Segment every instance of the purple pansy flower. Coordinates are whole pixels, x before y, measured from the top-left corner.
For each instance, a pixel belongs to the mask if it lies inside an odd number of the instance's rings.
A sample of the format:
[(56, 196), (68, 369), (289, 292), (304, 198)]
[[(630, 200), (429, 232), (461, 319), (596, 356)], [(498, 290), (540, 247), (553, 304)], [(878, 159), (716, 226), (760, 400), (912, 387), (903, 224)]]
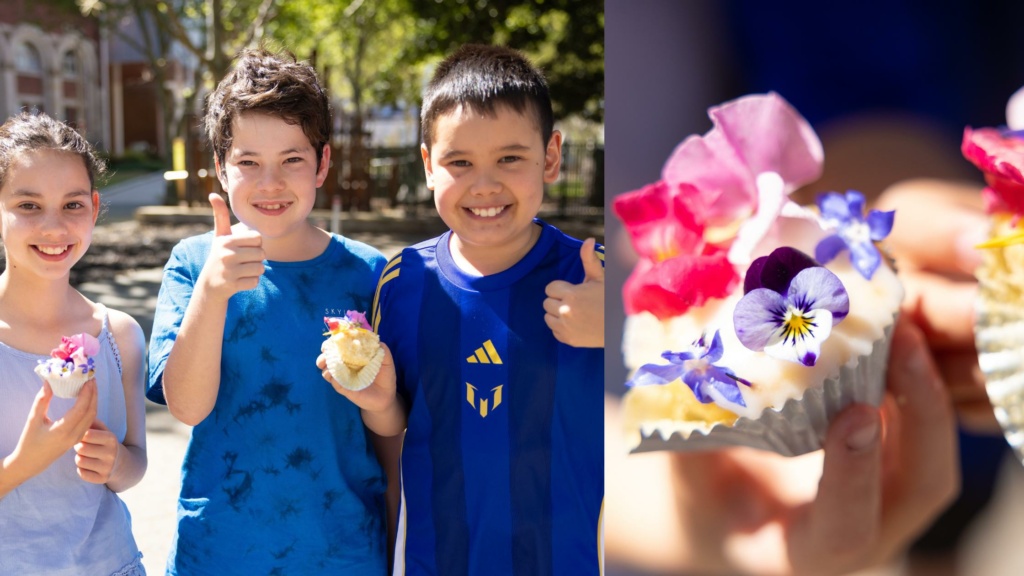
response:
[(815, 258), (823, 264), (832, 260), (844, 249), (849, 249), (851, 262), (864, 278), (870, 280), (881, 263), (881, 256), (874, 243), (883, 239), (891, 232), (894, 219), (894, 211), (884, 212), (872, 209), (865, 219), (863, 213), (865, 198), (860, 192), (848, 191), (845, 196), (835, 192), (819, 195), (817, 202), (822, 216), (828, 226), (836, 230), (836, 233), (821, 240), (815, 248)]
[(737, 336), (743, 345), (754, 351), (763, 351), (773, 357), (813, 367), (820, 353), (821, 343), (830, 335), (832, 327), (843, 319), (849, 312), (849, 298), (844, 286), (837, 276), (800, 251), (789, 247), (781, 247), (773, 251), (770, 255), (756, 259), (748, 269), (744, 284), (744, 295), (734, 308), (734, 323)]
[(706, 344), (704, 334), (690, 346), (690, 350), (682, 352), (663, 352), (662, 357), (669, 361), (668, 365), (645, 364), (638, 369), (633, 379), (627, 382), (626, 386), (666, 385), (680, 378), (692, 391), (699, 402), (708, 403), (721, 399), (729, 403), (746, 406), (739, 388), (738, 383), (750, 386), (750, 382), (738, 377), (728, 370), (714, 365), (722, 357), (724, 349), (719, 332), (715, 331), (710, 345)]

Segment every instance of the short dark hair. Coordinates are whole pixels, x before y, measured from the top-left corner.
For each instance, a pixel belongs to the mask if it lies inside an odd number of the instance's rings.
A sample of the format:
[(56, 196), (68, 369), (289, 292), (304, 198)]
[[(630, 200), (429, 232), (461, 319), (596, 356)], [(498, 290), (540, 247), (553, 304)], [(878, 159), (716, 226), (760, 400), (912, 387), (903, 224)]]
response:
[(542, 73), (520, 52), (509, 47), (472, 44), (466, 44), (456, 50), (438, 65), (426, 89), (421, 114), (421, 125), (424, 144), (430, 149), (433, 141), (436, 119), (462, 105), (482, 113), (493, 115), (498, 105), (507, 105), (520, 114), (533, 114), (537, 121), (543, 144), (547, 145), (553, 131), (553, 112), (547, 83)]
[(90, 143), (73, 128), (38, 111), (20, 113), (10, 118), (0, 126), (0, 189), (4, 185), (11, 165), (19, 154), (41, 150), (51, 150), (75, 154), (81, 158), (88, 174), (91, 189), (97, 189), (96, 183), (106, 172), (106, 164), (95, 152)]
[(204, 123), (206, 132), (218, 161), (223, 165), (226, 153), (232, 142), (232, 122), (243, 113), (256, 112), (278, 117), (290, 124), (299, 125), (316, 151), (318, 167), (322, 157), (323, 147), (330, 139), (332, 124), (329, 99), (311, 65), (298, 62), (291, 52), (273, 53), (263, 47), (240, 52), (233, 68), (221, 81), (214, 92), (209, 95)]

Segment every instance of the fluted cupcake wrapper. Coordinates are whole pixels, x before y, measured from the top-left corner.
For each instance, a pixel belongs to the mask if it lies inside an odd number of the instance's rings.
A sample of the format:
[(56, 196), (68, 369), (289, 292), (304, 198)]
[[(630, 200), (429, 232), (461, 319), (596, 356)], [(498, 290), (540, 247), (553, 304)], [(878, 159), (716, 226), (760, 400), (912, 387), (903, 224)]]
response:
[(384, 356), (384, 348), (379, 348), (368, 364), (358, 369), (351, 369), (342, 359), (337, 346), (325, 344), (322, 348), (326, 359), (327, 367), (334, 379), (347, 390), (358, 391), (370, 386), (380, 369)]
[(801, 398), (788, 400), (781, 408), (766, 408), (757, 419), (741, 417), (732, 424), (715, 424), (708, 428), (695, 427), (691, 430), (680, 430), (677, 422), (659, 421), (643, 422), (640, 428), (640, 440), (631, 453), (665, 450), (678, 451), (694, 451), (743, 446), (776, 452), (785, 456), (797, 456), (822, 448), (830, 422), (843, 409), (854, 403), (863, 403), (880, 406), (884, 393), (891, 338), (895, 322), (886, 328), (883, 338), (874, 343), (870, 354), (854, 358), (841, 368), (837, 377), (826, 379), (821, 386), (807, 389)]
[(55, 396), (68, 399), (77, 397), (81, 389), (88, 380), (95, 378), (95, 370), (85, 373), (77, 371), (64, 376), (39, 374), (40, 376), (48, 382)]

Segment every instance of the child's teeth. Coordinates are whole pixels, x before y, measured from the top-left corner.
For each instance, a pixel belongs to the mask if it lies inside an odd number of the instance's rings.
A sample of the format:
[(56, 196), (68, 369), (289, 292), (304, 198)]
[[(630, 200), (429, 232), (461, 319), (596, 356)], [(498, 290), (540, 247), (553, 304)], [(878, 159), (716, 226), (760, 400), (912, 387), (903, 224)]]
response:
[(480, 217), (493, 217), (499, 214), (504, 210), (504, 205), (499, 207), (494, 207), (483, 209), (476, 208), (472, 208), (471, 211), (476, 215)]
[(40, 246), (39, 250), (46, 254), (51, 255), (58, 255), (62, 253), (67, 250), (67, 246), (57, 247), (52, 247)]

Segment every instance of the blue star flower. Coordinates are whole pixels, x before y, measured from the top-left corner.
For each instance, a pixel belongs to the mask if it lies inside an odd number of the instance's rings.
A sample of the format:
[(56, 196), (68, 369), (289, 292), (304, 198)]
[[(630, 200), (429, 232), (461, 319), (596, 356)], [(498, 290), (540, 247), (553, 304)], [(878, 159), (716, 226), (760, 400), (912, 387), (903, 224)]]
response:
[(714, 365), (722, 356), (724, 349), (719, 332), (716, 331), (709, 346), (705, 341), (705, 334), (693, 343), (688, 351), (680, 352), (663, 352), (662, 357), (669, 361), (668, 365), (645, 364), (638, 369), (633, 379), (627, 382), (626, 386), (666, 385), (680, 378), (692, 390), (697, 400), (703, 403), (710, 403), (720, 398), (737, 405), (746, 406), (739, 388), (738, 383), (750, 386), (750, 382), (738, 377), (728, 370)]
[(817, 202), (823, 219), (836, 233), (821, 240), (815, 248), (815, 259), (824, 264), (834, 259), (843, 249), (849, 249), (851, 262), (862, 276), (870, 280), (881, 263), (881, 256), (874, 243), (883, 239), (891, 232), (894, 220), (894, 211), (884, 212), (872, 209), (865, 220), (863, 213), (865, 199), (861, 193), (849, 190), (844, 196), (834, 192), (819, 195)]
[(832, 327), (846, 317), (849, 310), (848, 294), (838, 277), (801, 252), (789, 247), (782, 247), (754, 261), (748, 269), (744, 284), (745, 294), (734, 308), (734, 324), (737, 336), (741, 343), (749, 349), (764, 352), (773, 357), (813, 367), (820, 354), (820, 346), (830, 335)]

